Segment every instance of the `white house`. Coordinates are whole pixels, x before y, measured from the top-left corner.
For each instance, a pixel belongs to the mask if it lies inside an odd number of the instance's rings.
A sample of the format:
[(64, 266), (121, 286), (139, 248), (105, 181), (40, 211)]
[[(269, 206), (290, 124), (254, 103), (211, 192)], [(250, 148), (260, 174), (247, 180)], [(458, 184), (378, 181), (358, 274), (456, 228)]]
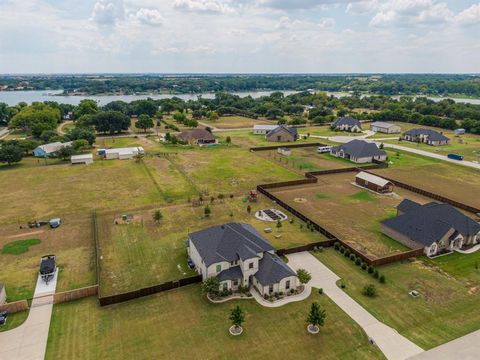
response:
[(136, 155), (145, 153), (143, 147), (131, 147), (129, 148), (122, 148), (106, 149), (104, 152), (105, 159), (109, 160), (112, 159), (133, 159)]
[(386, 152), (378, 148), (376, 144), (368, 142), (364, 140), (359, 140), (355, 139), (345, 144), (331, 148), (329, 153), (333, 156), (343, 158), (356, 163), (369, 163), (375, 161), (387, 161), (387, 156)]
[(189, 257), (195, 265), (196, 270), (205, 279), (215, 276), (220, 280), (220, 286), (222, 290), (236, 290), (239, 286), (255, 288), (261, 295), (270, 295), (277, 292), (285, 293), (296, 289), (299, 283), (296, 273), (276, 255), (273, 247), (250, 225), (238, 223), (230, 223), (216, 226), (189, 234), (187, 242)]
[(419, 142), (434, 146), (445, 145), (449, 143), (450, 139), (439, 132), (429, 129), (420, 128), (418, 129), (411, 129), (405, 132), (402, 136), (404, 140), (412, 142)]
[(468, 217), (451, 205), (442, 203), (433, 202), (422, 205), (408, 199), (406, 199), (397, 206), (397, 217), (385, 220), (381, 224), (381, 232), (411, 248), (424, 248), (424, 253), (428, 256), (434, 256), (449, 251), (475, 245), (480, 243), (480, 224)]
[(75, 155), (71, 156), (71, 164), (86, 164), (84, 165), (92, 164), (93, 162), (93, 155), (91, 154), (83, 154), (79, 155)]
[(385, 122), (373, 122), (371, 125), (371, 130), (375, 132), (385, 133), (390, 134), (400, 133), (401, 131), (401, 127), (395, 124), (393, 124)]
[(277, 128), (280, 125), (254, 125), (253, 130), (253, 134), (258, 135), (265, 135), (269, 132)]

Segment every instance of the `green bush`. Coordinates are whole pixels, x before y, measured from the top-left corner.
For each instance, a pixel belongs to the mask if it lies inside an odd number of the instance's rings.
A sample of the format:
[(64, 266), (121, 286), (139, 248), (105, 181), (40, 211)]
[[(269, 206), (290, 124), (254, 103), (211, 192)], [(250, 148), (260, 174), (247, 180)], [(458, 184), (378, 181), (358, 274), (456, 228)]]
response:
[(350, 260), (352, 261), (356, 261), (356, 257), (355, 254), (352, 253), (350, 256)]
[(376, 296), (376, 289), (374, 285), (372, 284), (367, 284), (369, 285), (365, 285), (362, 292), (364, 296), (372, 297)]
[(320, 288), (318, 291), (318, 292), (321, 296), (323, 293), (323, 288)]
[(368, 273), (371, 274), (375, 271), (374, 270), (372, 266), (369, 266), (368, 269)]
[(357, 257), (355, 261), (355, 264), (358, 266), (360, 266), (362, 262), (360, 258), (361, 257)]
[(342, 253), (342, 255), (345, 251), (345, 249), (342, 245), (340, 248), (340, 253)]
[(334, 249), (338, 251), (340, 248), (340, 243), (339, 242), (335, 242), (334, 245)]
[(351, 253), (349, 249), (346, 249), (345, 254), (344, 252), (345, 257), (349, 257)]
[(379, 274), (378, 270), (375, 269), (373, 275), (374, 278), (377, 279), (379, 278)]
[(361, 270), (366, 270), (367, 268), (367, 264), (366, 263), (362, 263), (361, 268), (363, 269)]
[(379, 276), (379, 282), (381, 283), (385, 283), (386, 281), (386, 279), (384, 275), (383, 274)]

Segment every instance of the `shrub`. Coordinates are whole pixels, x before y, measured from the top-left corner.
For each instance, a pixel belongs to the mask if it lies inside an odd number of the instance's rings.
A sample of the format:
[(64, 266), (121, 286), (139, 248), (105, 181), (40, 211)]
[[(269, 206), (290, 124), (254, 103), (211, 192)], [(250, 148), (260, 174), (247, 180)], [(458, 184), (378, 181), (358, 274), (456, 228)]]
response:
[(352, 253), (350, 256), (350, 260), (352, 261), (356, 261), (356, 257), (355, 254)]
[(340, 247), (340, 243), (339, 242), (335, 242), (334, 245), (334, 249), (338, 251)]
[(363, 269), (361, 270), (366, 270), (367, 268), (367, 264), (366, 263), (362, 263), (361, 268)]
[(371, 274), (375, 271), (374, 270), (373, 267), (369, 266), (368, 269), (368, 273)]
[(355, 261), (355, 264), (359, 266), (362, 264), (360, 263), (362, 263), (360, 258), (358, 256)]
[(345, 257), (349, 257), (351, 253), (350, 254), (350, 250), (346, 249), (345, 253), (344, 254)]
[(372, 297), (376, 296), (376, 289), (374, 285), (372, 284), (367, 284), (369, 285), (365, 285), (362, 292), (364, 296)]
[(381, 283), (385, 283), (386, 281), (386, 279), (384, 275), (383, 274), (379, 276), (379, 282)]
[(345, 251), (345, 249), (342, 245), (340, 248), (340, 253), (342, 253), (342, 255)]
[(294, 294), (295, 290), (292, 288), (291, 290), (290, 288), (290, 293), (293, 294)]
[(379, 274), (378, 270), (375, 269), (373, 275), (374, 278), (377, 279), (379, 278)]
[(264, 294), (263, 297), (265, 300), (268, 300), (269, 297), (268, 294)]
[(309, 282), (311, 279), (311, 274), (304, 269), (298, 269), (297, 272), (297, 276), (301, 284), (305, 284)]
[(280, 291), (282, 292), (279, 292), (279, 295), (282, 296), (284, 295), (284, 292)]
[(346, 288), (346, 284), (342, 282), (340, 285), (341, 288), (344, 289)]
[(321, 296), (323, 293), (323, 288), (320, 288), (318, 291), (318, 292)]

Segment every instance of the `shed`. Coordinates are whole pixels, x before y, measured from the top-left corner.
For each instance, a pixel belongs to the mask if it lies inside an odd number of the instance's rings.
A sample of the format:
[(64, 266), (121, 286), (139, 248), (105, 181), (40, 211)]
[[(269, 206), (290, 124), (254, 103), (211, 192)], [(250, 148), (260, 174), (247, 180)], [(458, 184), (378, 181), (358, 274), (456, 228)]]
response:
[(109, 160), (110, 159), (133, 159), (136, 155), (140, 154), (144, 154), (144, 150), (143, 147), (131, 147), (129, 148), (119, 148), (109, 149), (105, 150), (105, 159)]
[(279, 147), (277, 150), (278, 153), (285, 156), (290, 156), (291, 154), (291, 150), (285, 147)]
[(382, 194), (389, 193), (393, 192), (393, 183), (387, 180), (375, 175), (362, 171), (356, 175), (355, 182), (361, 186)]
[(400, 133), (401, 131), (401, 127), (395, 124), (384, 122), (373, 122), (371, 125), (371, 130), (375, 132), (386, 133), (391, 134), (396, 133)]
[(32, 151), (32, 155), (36, 157), (48, 157), (60, 150), (61, 148), (66, 147), (72, 146), (72, 142), (60, 143), (62, 142), (53, 142), (55, 143), (50, 143), (42, 145), (39, 146)]
[(86, 164), (84, 165), (92, 164), (93, 162), (93, 155), (91, 154), (80, 154), (82, 155), (77, 155), (71, 156), (71, 164)]
[(462, 135), (466, 133), (466, 130), (462, 128), (458, 128), (460, 129), (455, 129), (454, 132), (455, 135)]
[(5, 285), (2, 283), (0, 283), (0, 305), (5, 304), (7, 299)]

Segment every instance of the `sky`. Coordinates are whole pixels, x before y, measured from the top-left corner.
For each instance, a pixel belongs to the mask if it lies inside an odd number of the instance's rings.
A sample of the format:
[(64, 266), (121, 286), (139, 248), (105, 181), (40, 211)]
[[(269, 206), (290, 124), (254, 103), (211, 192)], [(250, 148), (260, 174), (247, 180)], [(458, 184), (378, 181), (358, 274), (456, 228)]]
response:
[(462, 0), (185, 0), (0, 0), (0, 73), (251, 73), (480, 73), (480, 1)]

